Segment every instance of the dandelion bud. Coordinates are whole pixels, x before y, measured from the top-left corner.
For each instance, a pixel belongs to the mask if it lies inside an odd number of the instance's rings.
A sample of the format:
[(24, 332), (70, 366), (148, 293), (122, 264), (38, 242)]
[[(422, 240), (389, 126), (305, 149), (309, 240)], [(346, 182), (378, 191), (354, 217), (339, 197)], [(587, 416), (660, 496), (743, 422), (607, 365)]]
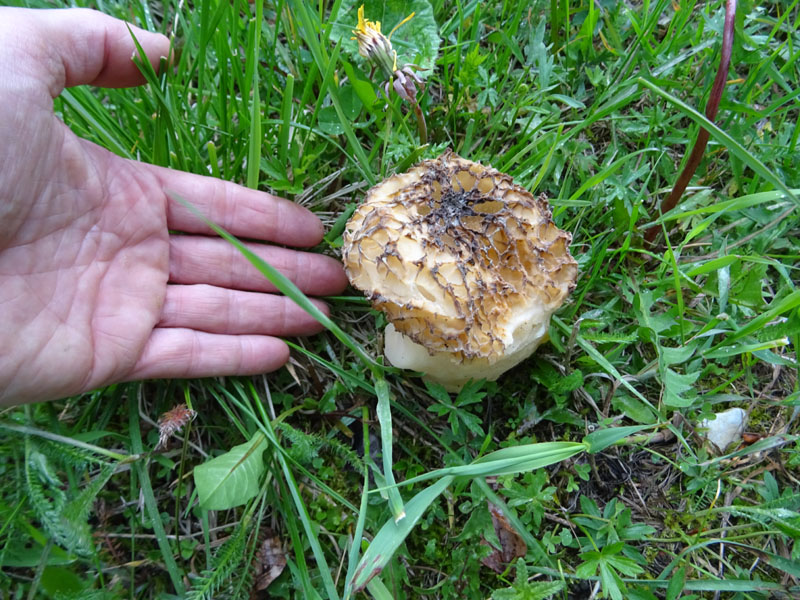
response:
[(386, 77), (391, 78), (393, 73), (397, 70), (397, 53), (393, 48), (390, 40), (381, 31), (381, 24), (377, 21), (373, 22), (364, 18), (364, 5), (358, 9), (358, 21), (357, 28), (353, 32), (358, 43), (359, 54), (365, 58), (374, 66), (378, 67)]

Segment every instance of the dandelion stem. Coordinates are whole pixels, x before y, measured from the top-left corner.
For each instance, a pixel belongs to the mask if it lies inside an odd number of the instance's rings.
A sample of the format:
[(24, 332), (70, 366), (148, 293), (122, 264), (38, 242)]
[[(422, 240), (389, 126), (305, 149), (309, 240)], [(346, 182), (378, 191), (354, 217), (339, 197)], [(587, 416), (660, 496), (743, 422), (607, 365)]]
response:
[(413, 105), (414, 111), (417, 118), (419, 135), (420, 139), (420, 145), (425, 145), (427, 142), (427, 128), (425, 119), (422, 111), (418, 103), (414, 101)]

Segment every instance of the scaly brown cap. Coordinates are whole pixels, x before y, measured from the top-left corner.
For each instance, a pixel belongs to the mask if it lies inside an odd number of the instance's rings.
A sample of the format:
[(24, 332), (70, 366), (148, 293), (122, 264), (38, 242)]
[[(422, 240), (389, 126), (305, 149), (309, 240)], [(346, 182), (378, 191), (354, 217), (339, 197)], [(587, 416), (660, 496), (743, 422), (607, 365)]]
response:
[(353, 286), (365, 292), (377, 309), (384, 311), (391, 324), (386, 330), (386, 354), (393, 365), (427, 372), (429, 377), (454, 390), (470, 379), (493, 378), (530, 355), (547, 333), (549, 318), (575, 286), (577, 264), (568, 251), (572, 235), (555, 227), (545, 196), (535, 197), (500, 171), (461, 158), (448, 150), (436, 160), (427, 160), (374, 186), (348, 223), (344, 235), (343, 255), (346, 271)]

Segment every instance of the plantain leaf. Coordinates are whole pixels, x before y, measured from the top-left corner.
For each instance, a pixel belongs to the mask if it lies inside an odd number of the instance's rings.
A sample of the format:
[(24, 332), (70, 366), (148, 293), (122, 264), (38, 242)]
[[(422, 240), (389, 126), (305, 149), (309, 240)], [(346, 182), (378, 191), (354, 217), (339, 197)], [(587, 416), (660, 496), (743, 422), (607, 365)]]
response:
[(193, 474), (198, 493), (200, 505), (207, 510), (223, 510), (244, 504), (257, 495), (261, 478), (265, 470), (263, 459), (263, 452), (266, 446), (266, 437), (259, 432), (248, 442), (234, 447), (224, 454), (196, 467)]

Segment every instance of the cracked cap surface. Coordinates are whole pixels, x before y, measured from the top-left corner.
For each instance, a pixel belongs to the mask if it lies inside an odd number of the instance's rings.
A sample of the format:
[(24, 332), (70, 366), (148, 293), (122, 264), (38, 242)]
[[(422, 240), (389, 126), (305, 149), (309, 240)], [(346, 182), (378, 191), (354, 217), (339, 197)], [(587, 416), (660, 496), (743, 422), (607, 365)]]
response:
[[(396, 366), (431, 372), (431, 365), (420, 352), (410, 366), (395, 347), (392, 355), (390, 339), (397, 332), (425, 349), (430, 357), (445, 354), (445, 363), (460, 371), (457, 380), (482, 377), (495, 378), (498, 365), (504, 370), (530, 355), (546, 333), (550, 316), (563, 302), (575, 285), (577, 264), (568, 251), (572, 235), (555, 227), (545, 197), (535, 197), (513, 182), (512, 178), (494, 169), (466, 160), (448, 151), (436, 159), (424, 161), (402, 174), (394, 175), (372, 188), (347, 224), (344, 235), (343, 257), (350, 282), (369, 297), (374, 307), (385, 312), (393, 328), (387, 329), (387, 357)], [(431, 378), (455, 387), (450, 374), (433, 374)]]

